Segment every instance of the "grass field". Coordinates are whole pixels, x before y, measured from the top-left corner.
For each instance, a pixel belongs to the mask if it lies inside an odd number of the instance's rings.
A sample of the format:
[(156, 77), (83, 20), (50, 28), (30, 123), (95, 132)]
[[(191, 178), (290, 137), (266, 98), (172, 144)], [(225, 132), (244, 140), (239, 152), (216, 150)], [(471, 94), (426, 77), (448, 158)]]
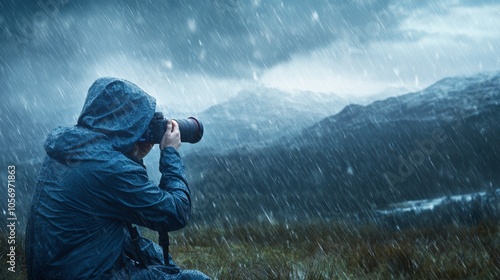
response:
[(306, 225), (276, 225), (266, 224), (238, 227), (216, 228), (190, 228), (181, 232), (172, 234), (171, 252), (180, 265), (192, 269), (198, 269), (217, 279), (455, 279), (500, 279), (500, 228), (498, 224), (484, 224), (468, 227), (450, 226), (432, 229), (415, 229), (398, 232), (382, 230), (376, 227), (325, 223), (320, 222)]
[[(304, 225), (268, 224), (257, 224), (242, 226), (200, 227), (192, 225), (182, 231), (171, 233), (171, 253), (178, 264), (185, 268), (201, 270), (215, 279), (500, 279), (500, 227), (498, 223), (485, 223), (473, 226), (448, 226), (430, 229), (414, 229), (402, 231), (387, 231), (374, 226), (337, 223), (316, 222)], [(6, 256), (6, 238), (1, 239), (0, 275), (8, 275), (7, 279), (25, 279), (22, 251), (18, 251), (18, 271), (14, 274), (7, 271)], [(144, 233), (154, 239), (156, 234), (152, 232)]]

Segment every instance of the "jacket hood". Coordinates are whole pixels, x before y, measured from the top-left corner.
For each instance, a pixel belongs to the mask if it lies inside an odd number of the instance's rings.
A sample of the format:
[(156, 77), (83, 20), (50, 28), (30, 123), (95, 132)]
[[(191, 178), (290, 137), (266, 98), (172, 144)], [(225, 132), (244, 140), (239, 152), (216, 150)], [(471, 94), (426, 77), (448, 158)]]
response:
[(140, 138), (146, 129), (154, 115), (156, 104), (156, 100), (134, 84), (125, 80), (114, 78), (100, 78), (90, 87), (82, 110), (75, 127), (67, 128), (58, 127), (50, 133), (44, 145), (48, 155), (58, 159), (62, 157), (68, 158), (67, 154), (79, 150), (89, 148), (87, 144), (111, 145), (113, 149), (126, 154)]

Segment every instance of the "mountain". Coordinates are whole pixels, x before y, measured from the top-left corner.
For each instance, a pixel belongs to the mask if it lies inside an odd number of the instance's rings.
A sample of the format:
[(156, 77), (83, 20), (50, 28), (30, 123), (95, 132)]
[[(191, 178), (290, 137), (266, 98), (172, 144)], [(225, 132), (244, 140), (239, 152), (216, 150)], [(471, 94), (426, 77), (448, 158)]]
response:
[(311, 125), (328, 116), (338, 112), (352, 101), (332, 94), (317, 93), (302, 91), (292, 92), (286, 92), (270, 88), (253, 88), (255, 89), (242, 91), (226, 102), (212, 106), (197, 116), (204, 126), (204, 136), (202, 141), (188, 148), (191, 151), (206, 152), (212, 150), (224, 150), (242, 146), (261, 147), (265, 146), (277, 138), (299, 132), (303, 128)]
[(266, 147), (255, 149), (238, 149), (225, 154), (199, 154), (186, 157), (186, 164), (190, 170), (192, 185), (195, 190), (195, 215), (210, 215), (219, 220), (238, 219), (269, 219), (273, 218), (296, 219), (316, 217), (332, 217), (341, 213), (380, 208), (399, 201), (422, 199), (434, 196), (456, 194), (479, 191), (487, 185), (500, 186), (500, 94), (500, 73), (484, 73), (473, 76), (449, 78), (442, 80), (422, 91), (374, 102), (366, 106), (358, 105), (349, 105), (340, 112), (302, 130), (294, 135), (284, 136)]
[(361, 101), (360, 102), (356, 102), (354, 103), (363, 104), (367, 104), (371, 103), (375, 101), (387, 99), (387, 98), (392, 97), (398, 96), (410, 92), (406, 87), (388, 87), (388, 88), (370, 95), (366, 96), (357, 97), (357, 99)]

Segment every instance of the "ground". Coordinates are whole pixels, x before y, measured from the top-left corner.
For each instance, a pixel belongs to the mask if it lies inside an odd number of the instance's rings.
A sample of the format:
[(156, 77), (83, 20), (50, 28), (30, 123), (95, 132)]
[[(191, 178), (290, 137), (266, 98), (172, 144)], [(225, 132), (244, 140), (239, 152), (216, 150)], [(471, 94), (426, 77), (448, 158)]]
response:
[[(408, 229), (401, 231), (384, 229), (374, 225), (362, 225), (340, 222), (315, 222), (306, 224), (273, 224), (267, 223), (235, 226), (225, 225), (214, 227), (191, 225), (185, 229), (171, 234), (171, 252), (178, 264), (185, 268), (201, 270), (215, 279), (500, 279), (500, 225), (496, 222), (465, 226), (450, 225), (432, 228)], [(6, 257), (6, 238), (1, 239), (0, 275), (7, 275), (7, 279), (26, 279), (22, 250), (18, 249), (17, 273), (7, 272)], [(144, 232), (150, 238), (156, 239), (156, 232)]]

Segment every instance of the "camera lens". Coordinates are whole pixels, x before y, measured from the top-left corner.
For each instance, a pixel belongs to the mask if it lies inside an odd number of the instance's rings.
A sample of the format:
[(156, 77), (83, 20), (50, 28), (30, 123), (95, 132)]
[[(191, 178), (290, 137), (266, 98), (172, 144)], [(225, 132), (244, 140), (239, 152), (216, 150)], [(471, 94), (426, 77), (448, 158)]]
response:
[(181, 142), (196, 143), (200, 141), (203, 135), (203, 127), (202, 123), (197, 120), (197, 119), (193, 117), (190, 117), (186, 119), (176, 119), (174, 120), (178, 123), (181, 136)]

